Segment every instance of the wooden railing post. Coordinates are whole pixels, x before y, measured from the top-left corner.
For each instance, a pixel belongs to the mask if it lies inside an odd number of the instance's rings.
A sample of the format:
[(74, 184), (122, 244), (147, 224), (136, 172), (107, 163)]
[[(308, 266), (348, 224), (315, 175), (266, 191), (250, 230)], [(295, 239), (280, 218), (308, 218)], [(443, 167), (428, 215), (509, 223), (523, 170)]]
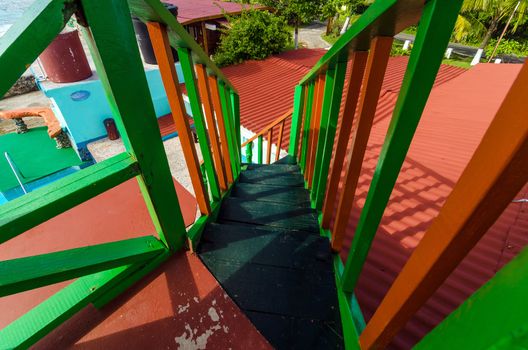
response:
[(357, 105), (362, 82), (368, 57), (368, 51), (358, 51), (352, 53), (351, 67), (345, 101), (342, 119), (335, 152), (330, 167), (330, 177), (326, 191), (326, 195), (322, 211), (323, 213), (321, 226), (325, 229), (329, 229), (335, 205), (336, 193), (337, 193), (349, 141)]
[(267, 149), (266, 160), (266, 164), (270, 164), (271, 162), (272, 143), (273, 139), (273, 128), (270, 128), (268, 132), (267, 139), (268, 137), (267, 144)]
[(316, 148), (318, 140), (323, 101), (326, 77), (326, 74), (320, 74), (317, 80), (316, 91), (314, 95), (314, 107), (312, 113), (309, 139), (308, 143), (307, 158), (305, 177), (307, 184), (307, 188), (311, 190), (312, 186)]
[(279, 130), (277, 146), (277, 149), (275, 157), (275, 161), (278, 161), (280, 157), (281, 148), (282, 144), (284, 128), (285, 124), (285, 120), (283, 120), (280, 125)]
[(219, 201), (221, 197), (221, 193), (218, 182), (210, 147), (210, 142), (204, 117), (202, 107), (202, 103), (197, 86), (193, 60), (191, 51), (186, 48), (178, 48), (177, 50), (184, 77), (193, 116), (192, 114), (198, 138), (201, 152), (207, 174), (209, 186), (210, 187), (213, 201)]
[(302, 85), (298, 85), (295, 87), (294, 100), (294, 111), (292, 117), (292, 122), (290, 132), (290, 140), (288, 154), (296, 159), (298, 155), (299, 136), (303, 117), (305, 96), (304, 92), (305, 90)]
[(132, 153), (139, 163), (142, 173), (138, 178), (141, 189), (158, 233), (172, 251), (183, 247), (186, 237), (185, 226), (162, 141), (143, 66), (138, 49), (127, 3), (125, 0), (105, 0), (93, 1), (82, 1), (84, 13), (96, 43), (92, 42), (91, 37), (86, 37), (100, 78), (117, 123), (120, 129), (127, 150)]
[[(528, 64), (525, 64), (470, 161), (440, 212), (431, 225), (393, 284), (359, 339), (365, 349), (384, 347), (392, 338), (439, 287), (494, 223), (528, 181), (528, 100), (525, 95), (528, 85)], [(438, 15), (430, 20), (431, 29), (436, 28), (440, 25), (435, 20), (441, 20), (447, 16), (441, 12), (425, 13)]]
[(222, 106), (222, 108), (226, 130), (230, 151), (231, 164), (233, 175), (237, 179), (239, 172), (240, 158), (239, 154), (240, 150), (235, 131), (233, 124), (232, 111), (227, 89), (224, 83), (219, 81), (219, 90)]
[(246, 161), (248, 164), (252, 164), (253, 152), (253, 142), (249, 142), (246, 146)]
[(222, 156), (224, 163), (224, 167), (228, 183), (231, 184), (234, 182), (234, 178), (233, 173), (231, 166), (231, 156), (230, 152), (229, 143), (222, 105), (220, 94), (218, 86), (218, 81), (216, 77), (217, 76), (209, 75), (209, 86), (211, 90), (211, 94), (212, 100), (217, 122), (220, 139), (220, 144), (222, 152)]
[(263, 164), (263, 136), (259, 136), (257, 140), (258, 149), (257, 162), (259, 164)]
[(227, 180), (225, 174), (224, 163), (222, 157), (217, 129), (217, 124), (215, 118), (211, 97), (210, 88), (208, 81), (206, 67), (201, 64), (196, 64), (195, 67), (196, 71), (198, 88), (200, 93), (201, 99), (206, 120), (209, 139), (212, 151), (215, 169), (221, 191), (227, 191)]
[(321, 119), (321, 133), (317, 147), (312, 194), (312, 199), (315, 203), (315, 208), (319, 210), (322, 208), (329, 172), (329, 166), (333, 153), (336, 130), (340, 111), (342, 96), (347, 67), (348, 51), (344, 51), (340, 59), (336, 64), (335, 71), (328, 93), (325, 90), (325, 102), (328, 106), (323, 108), (323, 113)]
[(300, 166), (303, 173), (305, 173), (306, 169), (306, 160), (308, 149), (308, 143), (310, 131), (311, 119), (313, 109), (314, 105), (314, 99), (316, 83), (312, 82), (308, 86), (306, 107), (304, 115), (302, 135), (301, 138)]
[(165, 26), (156, 22), (150, 22), (147, 24), (150, 37), (156, 58), (171, 110), (172, 115), (178, 134), (182, 149), (201, 214), (206, 215), (210, 214), (211, 210), (208, 195), (208, 191), (202, 180), (200, 166), (192, 135), (189, 121), (187, 117), (180, 87), (174, 63), (174, 60)]
[(345, 267), (343, 279), (343, 289), (351, 294), (355, 286), (398, 176), (433, 85), (452, 32), (455, 21), (462, 4), (462, 0), (445, 1), (441, 0), (431, 0), (426, 3), (420, 22), (415, 42), (389, 128), (363, 209), (361, 213), (354, 239)]
[(343, 188), (340, 195), (336, 218), (334, 226), (332, 230), (332, 249), (335, 251), (340, 251), (353, 204), (355, 192), (361, 170), (366, 149), (372, 126), (392, 45), (393, 37), (375, 37), (371, 43), (371, 47), (367, 62), (367, 66), (360, 97), (359, 104), (357, 128), (355, 128), (352, 140), (352, 149), (347, 160), (348, 166), (344, 179)]

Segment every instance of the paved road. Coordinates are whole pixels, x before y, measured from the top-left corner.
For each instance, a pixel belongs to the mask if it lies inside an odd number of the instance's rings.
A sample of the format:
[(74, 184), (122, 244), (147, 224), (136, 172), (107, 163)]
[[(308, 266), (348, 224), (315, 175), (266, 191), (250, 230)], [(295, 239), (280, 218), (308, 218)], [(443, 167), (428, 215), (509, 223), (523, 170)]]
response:
[(300, 42), (304, 44), (307, 48), (329, 48), (331, 45), (321, 38), (321, 36), (326, 30), (326, 24), (321, 22), (316, 21), (307, 26), (303, 27), (299, 29), (299, 38)]
[[(453, 52), (460, 56), (467, 57), (474, 57), (478, 49), (477, 47), (468, 46), (456, 43), (449, 43), (448, 47), (453, 48)], [(525, 59), (510, 55), (498, 55), (498, 57), (502, 58), (505, 63), (523, 63)], [(415, 36), (410, 34), (400, 33), (395, 36), (395, 39), (403, 42), (407, 40), (414, 42)], [(485, 58), (485, 53), (482, 57)]]

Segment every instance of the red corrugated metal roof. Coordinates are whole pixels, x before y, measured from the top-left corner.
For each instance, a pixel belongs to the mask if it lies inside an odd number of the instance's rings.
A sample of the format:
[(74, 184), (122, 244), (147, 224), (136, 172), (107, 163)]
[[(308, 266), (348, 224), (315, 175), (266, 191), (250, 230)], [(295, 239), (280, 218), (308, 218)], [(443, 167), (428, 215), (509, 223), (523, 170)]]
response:
[[(371, 317), (395, 278), (437, 214), (472, 155), (500, 105), (520, 68), (520, 65), (491, 65), (483, 64), (468, 70), (442, 65), (425, 111), (378, 231), (357, 288), (358, 299), (367, 320)], [(524, 203), (512, 203), (495, 224), (435, 294), (398, 335), (389, 348), (408, 349), (490, 278), (528, 243), (528, 205)], [(223, 70), (241, 94), (241, 125), (256, 133), (292, 106), (294, 86), (325, 51), (300, 50), (279, 55), (263, 61), (251, 61)], [(409, 58), (399, 57), (390, 59), (356, 195), (355, 207), (350, 218), (342, 258), (346, 257), (372, 177)], [(517, 197), (528, 198), (528, 185)]]
[(164, 2), (173, 4), (178, 7), (178, 21), (182, 24), (188, 24), (199, 21), (225, 17), (225, 14), (237, 14), (241, 12), (245, 9), (254, 8), (263, 8), (263, 6), (257, 5), (248, 5), (230, 2), (205, 0), (165, 0)]

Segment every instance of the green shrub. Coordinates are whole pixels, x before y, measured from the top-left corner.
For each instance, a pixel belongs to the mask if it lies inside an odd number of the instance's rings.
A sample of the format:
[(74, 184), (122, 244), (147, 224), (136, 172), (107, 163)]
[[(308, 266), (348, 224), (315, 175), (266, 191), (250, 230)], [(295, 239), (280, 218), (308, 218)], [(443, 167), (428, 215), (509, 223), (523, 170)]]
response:
[(223, 66), (240, 63), (245, 60), (254, 59), (260, 60), (266, 58), (272, 54), (278, 53), (291, 46), (292, 40), (292, 35), (284, 19), (268, 12), (264, 11), (249, 10), (236, 17), (229, 18), (229, 23), (231, 28), (223, 31), (220, 44), (214, 58), (217, 65)]
[[(522, 43), (518, 41), (510, 39), (503, 39), (500, 43), (496, 52), (495, 55), (504, 54), (522, 56), (528, 56), (528, 43)], [(488, 57), (492, 54), (497, 42), (497, 39), (491, 39), (486, 49), (486, 54)]]

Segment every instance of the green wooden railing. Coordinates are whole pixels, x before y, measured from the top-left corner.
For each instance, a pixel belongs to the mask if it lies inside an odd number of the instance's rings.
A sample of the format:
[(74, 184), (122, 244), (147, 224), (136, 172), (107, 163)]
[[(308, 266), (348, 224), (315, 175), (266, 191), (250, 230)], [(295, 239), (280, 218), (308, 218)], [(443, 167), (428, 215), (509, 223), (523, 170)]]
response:
[[(429, 229), (369, 322), (365, 324), (360, 308), (354, 296), (354, 290), (432, 88), (463, 0), (377, 0), (340, 38), (300, 82), (295, 89), (294, 109), (290, 138), (289, 154), (297, 159), (311, 194), (312, 206), (320, 212), (321, 233), (331, 240), (333, 250), (337, 253), (341, 251), (371, 129), (394, 36), (411, 25), (419, 25), (416, 38), (386, 137), (378, 161), (345, 264), (335, 254), (335, 267), (346, 348), (381, 349), (388, 345), (395, 335), (438, 288), (498, 217), (528, 180), (527, 165), (521, 163), (521, 159), (528, 159), (528, 131), (527, 100), (520, 97), (528, 86), (528, 65), (524, 67), (483, 140), (436, 220)], [(520, 302), (520, 294), (509, 284), (517, 282), (527, 293), (525, 270), (519, 266), (526, 258), (526, 252), (492, 280), (419, 344), (419, 348), (472, 348), (473, 339), (465, 338), (464, 327), (480, 326), (468, 334), (477, 339), (481, 332), (487, 333), (477, 348), (487, 348), (496, 345), (520, 344), (527, 333), (527, 321), (518, 314), (512, 316), (515, 321), (500, 323), (508, 317), (505, 311), (497, 311), (502, 300), (512, 296), (512, 303)], [(341, 124), (336, 136), (339, 119)], [(343, 189), (338, 191), (340, 181)]]
[[(28, 230), (134, 177), (138, 181), (156, 230), (156, 238), (151, 231), (143, 237), (0, 262), (0, 297), (76, 278), (77, 280), (0, 331), (0, 348), (27, 348), (89, 303), (101, 307), (162, 263), (173, 253), (183, 248), (189, 238), (194, 245), (198, 240), (205, 224), (216, 216), (220, 203), (240, 173), (239, 99), (235, 88), (175, 19), (158, 0), (39, 0), (32, 5), (21, 20), (14, 24), (0, 41), (0, 97), (10, 88), (26, 69), (62, 30), (74, 14), (89, 47), (119, 130), (126, 148), (125, 152), (0, 206), (0, 244), (14, 238)], [(183, 148), (188, 150), (186, 157), (188, 167), (197, 170), (192, 174), (202, 215), (188, 231), (186, 230), (162, 141), (131, 21), (131, 14), (147, 22)], [(181, 101), (181, 95), (174, 69), (174, 60), (168, 48), (169, 43), (178, 50), (204, 162), (205, 184), (203, 180), (191, 135)], [(210, 136), (219, 133), (223, 149), (210, 150)], [(210, 107), (203, 116), (202, 105)], [(205, 117), (218, 120), (206, 123)], [(222, 126), (222, 130), (214, 130), (217, 124)]]

